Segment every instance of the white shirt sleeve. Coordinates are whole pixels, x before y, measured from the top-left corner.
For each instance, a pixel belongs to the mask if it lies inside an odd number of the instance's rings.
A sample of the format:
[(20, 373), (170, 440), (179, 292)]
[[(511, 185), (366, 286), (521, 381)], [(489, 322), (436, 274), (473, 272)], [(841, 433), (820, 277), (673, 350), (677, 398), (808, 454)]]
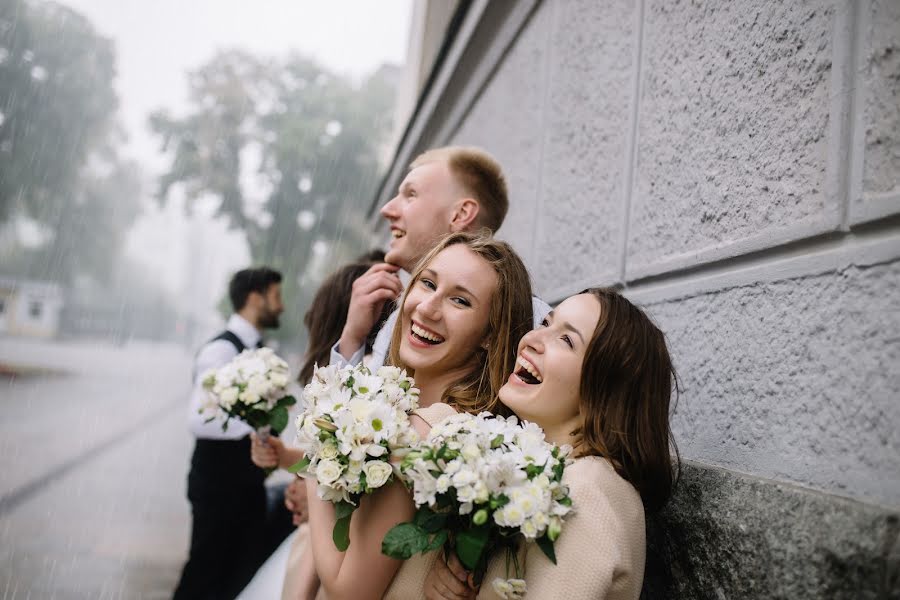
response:
[(200, 410), (208, 401), (208, 396), (201, 384), (205, 372), (211, 369), (223, 366), (237, 356), (237, 352), (233, 344), (225, 340), (214, 340), (203, 347), (196, 357), (194, 367), (194, 379), (188, 412), (188, 428), (195, 437), (203, 439), (241, 439), (252, 431), (251, 427), (245, 423), (236, 419), (229, 420), (227, 429), (223, 431), (224, 418), (217, 418), (208, 422), (209, 414), (201, 414)]
[(335, 365), (340, 368), (349, 365), (355, 366), (362, 363), (364, 356), (364, 346), (357, 349), (348, 360), (343, 357), (338, 350), (340, 342), (338, 340), (332, 347), (330, 357), (329, 366)]
[[(372, 371), (376, 370), (385, 364), (390, 347), (390, 343), (391, 335), (399, 313), (398, 310), (394, 310), (379, 331), (373, 343), (373, 349), (371, 358), (367, 365)], [(335, 365), (342, 367), (349, 365), (356, 366), (363, 362), (365, 348), (361, 347), (352, 354), (349, 360), (344, 358), (338, 350), (339, 342), (332, 346), (329, 365)]]

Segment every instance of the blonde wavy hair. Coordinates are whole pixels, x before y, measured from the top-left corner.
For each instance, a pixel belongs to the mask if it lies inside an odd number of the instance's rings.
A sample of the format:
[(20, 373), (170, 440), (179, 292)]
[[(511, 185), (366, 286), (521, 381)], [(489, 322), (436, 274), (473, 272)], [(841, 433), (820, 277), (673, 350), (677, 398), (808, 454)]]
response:
[[(529, 275), (521, 259), (507, 243), (493, 239), (484, 232), (475, 233), (457, 232), (445, 236), (416, 266), (400, 305), (402, 310), (409, 292), (418, 281), (424, 269), (446, 248), (461, 244), (486, 261), (497, 274), (497, 288), (491, 296), (488, 327), (485, 333), (486, 348), (480, 345), (472, 351), (476, 357), (474, 368), (449, 386), (442, 395), (442, 401), (453, 406), (460, 411), (476, 414), (483, 411), (506, 415), (510, 412), (497, 400), (497, 393), (514, 369), (519, 339), (533, 326), (532, 289)], [(398, 318), (392, 333), (389, 360), (390, 364), (406, 369), (414, 377), (414, 372), (404, 364), (398, 355), (402, 337), (402, 319)]]

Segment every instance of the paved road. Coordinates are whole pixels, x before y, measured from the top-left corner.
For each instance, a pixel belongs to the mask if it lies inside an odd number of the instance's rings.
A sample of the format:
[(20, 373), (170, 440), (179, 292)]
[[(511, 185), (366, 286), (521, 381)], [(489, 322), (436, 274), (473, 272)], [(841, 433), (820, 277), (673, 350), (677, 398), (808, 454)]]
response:
[(168, 598), (176, 582), (188, 545), (189, 507), (185, 498), (185, 480), (192, 441), (185, 429), (185, 404), (190, 372), (190, 355), (178, 346), (135, 342), (116, 347), (105, 343), (51, 343), (0, 337), (0, 364), (47, 368), (57, 372), (0, 378), (0, 599), (53, 598), (110, 598), (147, 599)]

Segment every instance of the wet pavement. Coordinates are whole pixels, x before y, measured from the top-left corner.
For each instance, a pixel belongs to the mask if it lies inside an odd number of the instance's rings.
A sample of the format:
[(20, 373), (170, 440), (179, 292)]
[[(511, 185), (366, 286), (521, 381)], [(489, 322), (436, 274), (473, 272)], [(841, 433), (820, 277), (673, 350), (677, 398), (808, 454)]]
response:
[(192, 442), (184, 424), (192, 355), (177, 345), (132, 342), (119, 346), (103, 342), (49, 342), (0, 337), (0, 480), (0, 599), (98, 598), (159, 599), (171, 596), (187, 551), (189, 535), (189, 506), (185, 497), (185, 481)]

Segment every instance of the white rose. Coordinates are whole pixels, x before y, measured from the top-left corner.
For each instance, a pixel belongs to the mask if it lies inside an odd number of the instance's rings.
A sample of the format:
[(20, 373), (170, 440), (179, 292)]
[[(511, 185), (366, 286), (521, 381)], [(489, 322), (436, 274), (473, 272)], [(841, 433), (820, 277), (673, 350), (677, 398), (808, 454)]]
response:
[(336, 445), (332, 444), (324, 444), (319, 451), (319, 457), (324, 460), (331, 460), (337, 458), (339, 453)]
[(364, 470), (366, 477), (366, 483), (369, 488), (377, 488), (383, 486), (392, 474), (393, 470), (390, 464), (382, 461), (368, 461), (365, 465)]
[(275, 387), (282, 388), (286, 387), (288, 380), (287, 376), (283, 374), (279, 373), (269, 373), (269, 380)]
[(237, 388), (230, 387), (222, 391), (220, 398), (220, 402), (227, 407), (231, 407), (237, 400), (238, 396), (238, 392)]
[(341, 464), (334, 460), (321, 460), (316, 466), (316, 475), (317, 479), (320, 484), (329, 485), (336, 481), (341, 476), (342, 470)]

